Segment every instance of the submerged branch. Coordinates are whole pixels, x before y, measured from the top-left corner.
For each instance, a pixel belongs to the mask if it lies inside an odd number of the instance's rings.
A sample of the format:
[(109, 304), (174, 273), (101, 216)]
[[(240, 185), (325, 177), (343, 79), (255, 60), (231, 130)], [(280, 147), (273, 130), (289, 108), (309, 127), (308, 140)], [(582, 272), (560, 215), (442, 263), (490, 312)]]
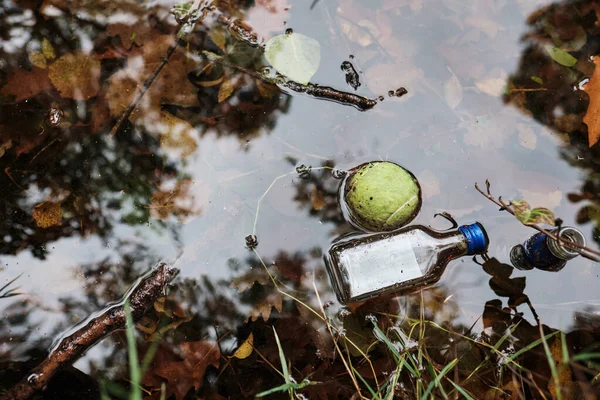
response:
[[(600, 262), (600, 252), (586, 246), (575, 243), (561, 236), (555, 234), (535, 224), (527, 225), (539, 232), (543, 233), (554, 240), (559, 242), (564, 246), (578, 253), (582, 256), (593, 261)], [(486, 179), (486, 191), (484, 192), (476, 182), (475, 185), (475, 189), (490, 201), (499, 206), (501, 211), (506, 211), (516, 217), (511, 205), (503, 201), (501, 197), (497, 199), (491, 194), (489, 181)]]
[(362, 111), (368, 110), (374, 107), (378, 102), (377, 100), (338, 90), (330, 87), (309, 83), (305, 85), (299, 83), (288, 79), (278, 74), (274, 77), (268, 76), (261, 73), (230, 62), (217, 54), (207, 51), (201, 52), (208, 60), (249, 75), (266, 83), (277, 85), (295, 92), (308, 94), (316, 98), (339, 102), (339, 103), (353, 106)]
[(177, 273), (177, 269), (170, 267), (165, 264), (160, 264), (147, 275), (139, 280), (137, 284), (132, 288), (122, 301), (107, 308), (98, 315), (83, 324), (71, 334), (63, 338), (51, 351), (45, 360), (30, 372), (27, 377), (23, 379), (7, 393), (6, 400), (24, 400), (29, 398), (36, 392), (44, 388), (58, 370), (74, 362), (86, 351), (100, 340), (117, 330), (124, 329), (126, 319), (124, 307), (125, 300), (129, 301), (132, 316), (134, 321), (139, 320), (153, 304), (157, 298), (163, 294), (167, 285)]

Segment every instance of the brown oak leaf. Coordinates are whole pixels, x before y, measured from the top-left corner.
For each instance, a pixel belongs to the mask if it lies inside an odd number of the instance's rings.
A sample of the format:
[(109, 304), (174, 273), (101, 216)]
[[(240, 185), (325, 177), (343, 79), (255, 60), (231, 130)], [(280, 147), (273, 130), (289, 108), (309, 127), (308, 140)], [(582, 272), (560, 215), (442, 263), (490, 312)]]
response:
[(600, 61), (600, 56), (596, 56), (592, 59), (595, 65), (595, 69), (593, 74), (589, 81), (584, 85), (584, 90), (589, 96), (589, 103), (588, 108), (584, 116), (583, 121), (588, 126), (588, 140), (590, 148), (600, 140), (600, 67), (599, 69)]

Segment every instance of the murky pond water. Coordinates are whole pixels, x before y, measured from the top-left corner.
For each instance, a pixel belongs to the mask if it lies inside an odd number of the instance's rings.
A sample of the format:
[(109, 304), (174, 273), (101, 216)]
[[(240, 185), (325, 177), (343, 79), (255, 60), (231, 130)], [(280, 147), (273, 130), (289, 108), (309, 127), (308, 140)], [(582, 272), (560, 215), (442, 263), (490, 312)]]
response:
[[(597, 248), (598, 146), (589, 148), (583, 119), (588, 101), (579, 84), (595, 70), (590, 58), (600, 50), (595, 11), (588, 1), (570, 4), (516, 1), (476, 2), (442, 1), (431, 4), (420, 1), (224, 1), (174, 47), (178, 26), (170, 11), (175, 2), (83, 1), (46, 0), (42, 2), (4, 1), (0, 10), (0, 193), (3, 210), (0, 255), (0, 286), (18, 276), (19, 296), (0, 300), (0, 360), (23, 361), (49, 347), (68, 328), (123, 295), (134, 281), (159, 261), (173, 263), (180, 271), (167, 300), (182, 309), (179, 324), (166, 331), (167, 343), (219, 340), (221, 354), (230, 355), (251, 331), (264, 354), (243, 360), (223, 358), (196, 380), (204, 395), (250, 396), (281, 383), (265, 361), (280, 365), (270, 326), (276, 326), (296, 374), (322, 381), (344, 373), (344, 368), (321, 368), (332, 349), (326, 326), (300, 303), (320, 313), (320, 304), (330, 304), (328, 315), (339, 310), (321, 258), (336, 237), (353, 229), (343, 218), (337, 203), (338, 181), (327, 166), (346, 170), (371, 160), (391, 160), (415, 173), (423, 189), (423, 206), (415, 223), (446, 229), (449, 224), (433, 215), (446, 210), (461, 224), (482, 222), (490, 236), (489, 256), (509, 265), (509, 250), (535, 232), (479, 194), (472, 185), (490, 180), (493, 194), (551, 209), (566, 225), (580, 228), (591, 247)], [(579, 256), (557, 273), (513, 270), (511, 278), (525, 277), (526, 289), (497, 288), (485, 268), (468, 258), (451, 263), (437, 287), (413, 296), (375, 301), (352, 310), (357, 316), (372, 313), (399, 327), (421, 314), (449, 329), (476, 334), (504, 331), (518, 319), (535, 327), (534, 309), (545, 327), (589, 333), (586, 344), (597, 342), (599, 264)], [(311, 82), (353, 93), (340, 66), (351, 61), (359, 75), (358, 95), (385, 99), (368, 111), (277, 88), (257, 78), (265, 64), (260, 48), (247, 46), (218, 16), (242, 19), (266, 40), (289, 29), (316, 39), (321, 47), (321, 64)], [(127, 376), (124, 337), (116, 334), (93, 348), (74, 365), (94, 378)], [(309, 392), (316, 398), (350, 397), (353, 388), (346, 375), (340, 389)], [(543, 48), (551, 43), (578, 58), (572, 66), (562, 65)], [(150, 87), (115, 133), (114, 128), (145, 82)], [(201, 51), (208, 50), (255, 74), (208, 61)], [(160, 309), (144, 322), (147, 336), (155, 332)], [(254, 233), (259, 241), (255, 253), (246, 247), (245, 237)], [(409, 92), (399, 98), (387, 95), (402, 86)], [(309, 173), (297, 174), (299, 165), (314, 167)], [(287, 296), (275, 290), (267, 269)], [(525, 293), (531, 305), (514, 300)], [(360, 371), (367, 374), (365, 363), (356, 358)]]

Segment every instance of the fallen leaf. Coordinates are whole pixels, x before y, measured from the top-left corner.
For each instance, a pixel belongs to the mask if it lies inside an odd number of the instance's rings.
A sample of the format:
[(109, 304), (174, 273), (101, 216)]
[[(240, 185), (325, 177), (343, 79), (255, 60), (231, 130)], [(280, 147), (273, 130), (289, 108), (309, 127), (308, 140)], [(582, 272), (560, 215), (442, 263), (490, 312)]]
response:
[(438, 179), (436, 175), (430, 170), (425, 170), (420, 173), (418, 177), (422, 191), (423, 198), (427, 199), (435, 196), (440, 194), (441, 190), (440, 189), (440, 184)]
[(56, 58), (56, 54), (54, 48), (50, 42), (45, 38), (43, 38), (42, 43), (42, 52), (46, 59), (49, 60), (53, 60)]
[(495, 38), (498, 32), (504, 29), (501, 25), (490, 19), (482, 17), (469, 17), (465, 19), (465, 23), (483, 32), (491, 38)]
[(272, 66), (281, 74), (296, 82), (306, 85), (316, 72), (319, 66), (321, 57), (321, 51), (319, 42), (312, 38), (298, 33), (286, 33), (274, 37), (267, 41), (265, 48), (265, 57)]
[(0, 91), (2, 95), (14, 96), (16, 102), (31, 98), (41, 93), (52, 91), (52, 86), (48, 78), (47, 70), (37, 68), (33, 68), (32, 71), (18, 69), (9, 75), (6, 83)]
[(483, 78), (475, 82), (475, 86), (481, 91), (491, 96), (498, 97), (504, 94), (505, 89), (507, 82), (508, 74), (502, 69), (497, 68), (493, 70)]
[(254, 337), (252, 331), (247, 338), (238, 348), (234, 353), (232, 356), (233, 357), (240, 359), (244, 359), (251, 355), (253, 351), (254, 347)]
[(46, 201), (36, 205), (33, 209), (32, 214), (37, 226), (41, 228), (48, 228), (52, 226), (56, 226), (61, 224), (62, 220), (62, 211), (60, 203), (55, 202), (51, 201)]
[(461, 84), (455, 74), (451, 72), (452, 74), (446, 82), (444, 86), (445, 96), (446, 101), (448, 105), (451, 109), (455, 109), (461, 102), (463, 97), (463, 89)]
[(253, 307), (250, 313), (250, 317), (253, 322), (258, 320), (258, 318), (262, 315), (263, 320), (266, 321), (269, 319), (272, 312), (273, 306), (278, 312), (282, 312), (283, 302), (282, 294), (277, 291), (273, 291), (263, 296), (263, 298), (254, 303)]
[(241, 293), (251, 288), (256, 283), (262, 285), (266, 285), (270, 282), (270, 278), (264, 268), (255, 267), (253, 268), (243, 275), (235, 278), (230, 282), (230, 287), (235, 288)]
[(279, 32), (285, 29), (285, 23), (289, 20), (290, 16), (289, 10), (291, 7), (286, 0), (255, 0), (252, 7), (249, 8), (245, 16), (245, 22), (252, 27), (254, 32), (263, 37), (267, 37), (273, 32)]
[(143, 381), (145, 385), (155, 388), (160, 388), (161, 384), (166, 381), (167, 392), (165, 398), (169, 398), (173, 394), (177, 400), (183, 399), (192, 387), (197, 391), (202, 387), (206, 370), (210, 366), (219, 367), (221, 354), (217, 342), (211, 341), (197, 341), (195, 342), (184, 342), (179, 344), (179, 349), (183, 356), (183, 359), (176, 356), (173, 351), (164, 350), (166, 347), (160, 347), (152, 363), (152, 367), (145, 376)]
[(546, 45), (544, 48), (553, 60), (562, 65), (569, 67), (573, 66), (577, 63), (577, 59), (568, 53), (561, 49), (557, 47), (550, 45)]
[(536, 148), (537, 138), (535, 134), (530, 126), (525, 124), (517, 124), (517, 129), (519, 134), (518, 139), (520, 145), (528, 149), (532, 150)]
[(87, 54), (79, 52), (75, 52), (63, 56), (50, 65), (48, 74), (49, 78), (52, 83), (64, 98), (71, 98), (77, 100), (86, 100), (97, 95), (100, 88), (100, 62)]
[(586, 112), (583, 118), (583, 122), (588, 126), (588, 140), (590, 148), (597, 143), (600, 138), (600, 60), (600, 56), (595, 56), (593, 60), (595, 67), (594, 73), (590, 79), (585, 85), (583, 89), (589, 95), (589, 104)]
[(525, 225), (546, 224), (553, 226), (555, 222), (555, 218), (553, 212), (546, 208), (534, 208), (533, 210), (526, 200), (515, 200), (511, 202), (516, 218)]
[(42, 52), (38, 51), (34, 51), (28, 54), (28, 58), (31, 64), (36, 67), (44, 69), (47, 67), (47, 63), (45, 55)]
[(571, 400), (578, 399), (581, 391), (577, 383), (573, 381), (572, 371), (568, 359), (564, 360), (563, 356), (562, 341), (563, 337), (557, 335), (550, 346), (550, 352), (552, 357), (547, 361), (554, 362), (558, 377), (558, 382), (555, 382), (555, 379), (550, 378), (548, 384), (548, 388), (553, 400), (561, 399), (566, 400)]
[(209, 37), (214, 44), (221, 50), (224, 52), (226, 51), (226, 41), (227, 35), (224, 28), (218, 27), (216, 27), (209, 30)]
[(182, 222), (186, 218), (192, 215), (196, 215), (199, 211), (194, 208), (194, 198), (189, 194), (193, 181), (185, 179), (177, 182), (174, 188), (170, 190), (157, 190), (152, 194), (151, 203), (149, 207), (152, 216), (157, 219), (166, 220), (171, 216), (175, 216)]
[(320, 210), (326, 206), (326, 202), (323, 193), (315, 186), (312, 191), (311, 194), (311, 202), (314, 210)]
[(197, 148), (197, 142), (195, 138), (199, 137), (199, 134), (193, 126), (188, 122), (175, 116), (169, 112), (161, 110), (159, 117), (152, 127), (151, 132), (159, 135), (161, 147), (171, 149), (177, 150), (183, 158), (189, 156), (195, 152)]
[(223, 80), (219, 89), (218, 96), (218, 103), (222, 102), (231, 96), (235, 90), (236, 82), (229, 78), (227, 78)]

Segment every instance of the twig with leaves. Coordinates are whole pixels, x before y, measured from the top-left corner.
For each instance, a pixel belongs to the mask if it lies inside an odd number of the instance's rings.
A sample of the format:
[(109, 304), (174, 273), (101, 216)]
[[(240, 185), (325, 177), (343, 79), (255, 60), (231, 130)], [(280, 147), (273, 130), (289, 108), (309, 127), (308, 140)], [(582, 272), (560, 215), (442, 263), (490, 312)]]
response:
[(580, 254), (581, 256), (594, 261), (600, 262), (600, 252), (589, 247), (575, 243), (560, 235), (560, 223), (558, 223), (559, 227), (559, 234), (547, 230), (532, 222), (525, 221), (517, 216), (517, 212), (514, 208), (521, 203), (510, 202), (506, 203), (500, 195), (497, 200), (491, 193), (489, 180), (485, 180), (486, 190), (482, 190), (476, 182), (474, 186), (476, 190), (489, 200), (500, 207), (500, 211), (507, 211), (525, 225), (530, 227), (546, 235), (552, 239), (559, 242), (565, 247)]
[(166, 286), (174, 277), (178, 270), (165, 264), (161, 264), (140, 280), (125, 296), (125, 300), (106, 308), (103, 312), (85, 323), (68, 336), (64, 337), (52, 350), (46, 359), (29, 373), (27, 377), (22, 380), (6, 394), (6, 400), (24, 400), (30, 398), (33, 394), (46, 386), (57, 371), (73, 362), (92, 346), (100, 340), (113, 332), (124, 328), (126, 324), (126, 313), (124, 307), (125, 301), (129, 302), (130, 311), (134, 321), (139, 320), (154, 303), (165, 291)]

